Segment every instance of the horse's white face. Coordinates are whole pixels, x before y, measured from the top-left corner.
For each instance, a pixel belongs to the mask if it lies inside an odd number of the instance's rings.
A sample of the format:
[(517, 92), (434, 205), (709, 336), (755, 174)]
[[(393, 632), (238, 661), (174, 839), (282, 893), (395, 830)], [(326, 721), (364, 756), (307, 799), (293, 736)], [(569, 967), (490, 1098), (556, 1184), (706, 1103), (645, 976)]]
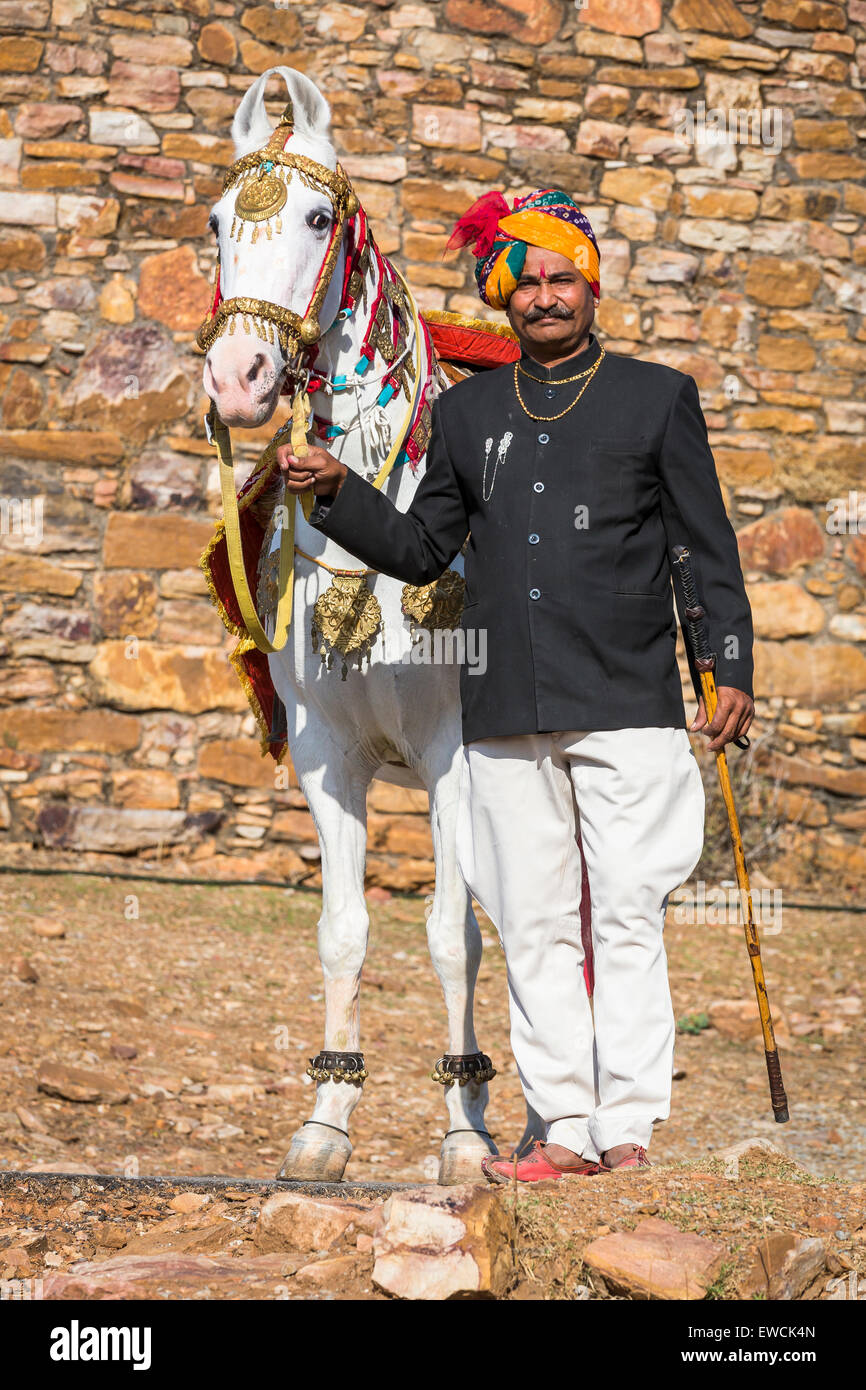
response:
[[(231, 188), (214, 206), (209, 222), (219, 244), (222, 298), (250, 297), (291, 309), (301, 316), (307, 311), (327, 249), (336, 216), (329, 195), (304, 185), (296, 171), (291, 171), (287, 200), (280, 213), (282, 229), (278, 234), (273, 224), (270, 240), (261, 223), (255, 245), (252, 241), (253, 223), (244, 221), (242, 241), (230, 235), (240, 183)], [(245, 333), (239, 319), (232, 335), (226, 329), (210, 348), (204, 366), (204, 388), (226, 425), (251, 428), (267, 422), (275, 410), (287, 361), (278, 342), (263, 341), (255, 332)], [(264, 88), (269, 72), (250, 88), (241, 105), (233, 127), (237, 157), (262, 147), (272, 129), (264, 109)], [(315, 104), (311, 109), (321, 132), (310, 136), (298, 131), (290, 138), (285, 151), (305, 155), (335, 170), (336, 155), (324, 133), (329, 112), (316, 88), (312, 90), (325, 108), (325, 125)], [(323, 334), (336, 317), (341, 293), (345, 252), (341, 246), (318, 318)], [(312, 101), (305, 89), (296, 95), (296, 108), (301, 116), (300, 100)], [(301, 75), (292, 72), (292, 77), (312, 87)]]

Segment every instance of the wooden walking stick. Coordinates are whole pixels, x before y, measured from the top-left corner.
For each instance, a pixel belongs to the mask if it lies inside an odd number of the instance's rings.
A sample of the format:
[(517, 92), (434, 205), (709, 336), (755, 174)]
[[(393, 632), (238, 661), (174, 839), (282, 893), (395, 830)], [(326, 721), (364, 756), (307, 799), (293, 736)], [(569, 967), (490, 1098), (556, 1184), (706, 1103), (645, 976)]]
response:
[[(724, 747), (715, 753), (722, 793), (727, 811), (737, 877), (743, 909), (745, 934), (760, 1016), (773, 1112), (776, 1122), (783, 1123), (789, 1120), (787, 1097), (784, 1088), (764, 975), (759, 939), (754, 917), (748, 873), (733, 796), (726, 755)], [(673, 552), (682, 583), (685, 604), (684, 613), (689, 631), (695, 664), (699, 674), (707, 719), (712, 721), (718, 702), (714, 673), (716, 658), (710, 648), (705, 613), (698, 596), (692, 571), (690, 552), (686, 546), (675, 546)], [(736, 740), (739, 747), (748, 747), (748, 740)]]

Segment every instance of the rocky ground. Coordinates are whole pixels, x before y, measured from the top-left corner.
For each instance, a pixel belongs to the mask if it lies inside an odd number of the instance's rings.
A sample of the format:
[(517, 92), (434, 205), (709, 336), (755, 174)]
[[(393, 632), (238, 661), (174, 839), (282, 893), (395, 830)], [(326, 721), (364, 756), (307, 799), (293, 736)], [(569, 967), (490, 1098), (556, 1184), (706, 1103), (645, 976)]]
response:
[[(448, 1297), (451, 1277), (499, 1297), (841, 1297), (866, 1273), (864, 1210), (862, 950), (857, 915), (785, 909), (781, 931), (764, 940), (768, 986), (777, 1015), (792, 1123), (777, 1127), (770, 1113), (762, 1048), (750, 1031), (755, 1007), (740, 926), (695, 926), (672, 904), (667, 939), (679, 1034), (673, 1112), (653, 1141), (654, 1170), (517, 1192), (469, 1188), (456, 1194), (431, 1186), (446, 1114), (428, 1073), (444, 1042), (442, 998), (426, 952), (423, 900), (371, 894), (371, 942), (363, 994), (364, 1045), (370, 1077), (351, 1127), (355, 1151), (342, 1193), (291, 1197), (271, 1181), (294, 1130), (311, 1111), (312, 1091), (303, 1070), (321, 1043), (322, 989), (314, 939), (320, 899), (313, 893), (226, 885), (202, 887), (23, 873), (4, 875), (0, 1025), (0, 1278), (40, 1278), (49, 1297)], [(503, 957), (491, 926), (481, 919), (487, 945), (479, 985), (479, 1038), (500, 1072), (491, 1087), (488, 1125), (503, 1147), (521, 1133), (524, 1107), (508, 1050)], [(429, 1229), (429, 1207), (442, 1228), (440, 1258), (432, 1273), (418, 1254), (413, 1222)], [(781, 1149), (723, 1152), (744, 1139), (770, 1140)], [(185, 1180), (169, 1185), (134, 1180), (159, 1174)], [(411, 1198), (383, 1183), (412, 1187)]]

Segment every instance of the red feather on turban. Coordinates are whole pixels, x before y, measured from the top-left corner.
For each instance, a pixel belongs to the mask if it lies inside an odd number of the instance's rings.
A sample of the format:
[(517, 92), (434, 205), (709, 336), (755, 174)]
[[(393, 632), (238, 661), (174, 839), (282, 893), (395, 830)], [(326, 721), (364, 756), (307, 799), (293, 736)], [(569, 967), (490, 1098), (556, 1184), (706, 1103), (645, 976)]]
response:
[(472, 251), (477, 258), (487, 256), (492, 249), (500, 218), (508, 215), (513, 211), (500, 191), (493, 191), (481, 195), (461, 217), (457, 222), (446, 246), (446, 250), (461, 248), (474, 239)]

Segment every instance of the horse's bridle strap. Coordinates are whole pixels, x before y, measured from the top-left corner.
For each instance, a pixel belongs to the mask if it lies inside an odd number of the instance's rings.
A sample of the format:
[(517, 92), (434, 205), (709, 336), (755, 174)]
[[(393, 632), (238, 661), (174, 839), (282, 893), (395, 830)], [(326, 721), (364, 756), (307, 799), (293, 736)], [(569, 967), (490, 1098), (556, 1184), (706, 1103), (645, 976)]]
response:
[[(243, 175), (277, 166), (286, 170), (286, 181), (291, 180), (293, 170), (307, 186), (314, 186), (330, 196), (335, 216), (327, 249), (306, 312), (302, 315), (269, 301), (238, 298), (220, 302), (198, 330), (196, 342), (202, 351), (207, 351), (237, 313), (256, 322), (259, 336), (264, 337), (263, 323), (276, 325), (281, 346), (288, 356), (294, 357), (301, 347), (311, 347), (320, 337), (319, 313), (328, 290), (342, 241), (347, 220), (358, 212), (360, 204), (348, 177), (340, 164), (333, 170), (306, 155), (286, 151), (284, 147), (292, 132), (291, 118), (283, 117), (265, 147), (239, 158), (227, 169), (223, 183), (223, 196)], [(219, 260), (216, 271), (215, 304), (219, 293)]]
[(250, 297), (237, 297), (221, 301), (211, 316), (198, 331), (197, 342), (202, 349), (207, 350), (222, 332), (227, 321), (237, 315), (252, 320), (255, 326), (262, 321), (276, 325), (281, 344), (285, 347), (289, 336), (299, 338), (302, 319), (296, 312), (270, 302)]
[[(341, 165), (337, 164), (336, 170), (332, 170), (310, 157), (269, 144), (264, 148), (241, 157), (228, 168), (224, 176), (222, 193), (227, 192), (242, 175), (256, 169), (264, 163), (278, 164), (298, 171), (303, 181), (309, 181), (331, 194), (337, 203), (348, 199), (352, 192), (351, 184)], [(277, 125), (272, 137), (272, 142), (278, 135), (281, 127)], [(290, 138), (292, 131), (288, 129), (285, 139)]]

